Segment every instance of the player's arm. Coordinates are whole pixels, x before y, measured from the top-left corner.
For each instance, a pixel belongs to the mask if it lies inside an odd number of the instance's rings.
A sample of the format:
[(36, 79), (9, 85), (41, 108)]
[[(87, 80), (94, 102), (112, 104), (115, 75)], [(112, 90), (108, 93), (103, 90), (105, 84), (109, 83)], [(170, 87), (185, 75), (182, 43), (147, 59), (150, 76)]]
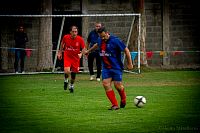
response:
[(95, 44), (90, 48), (87, 50), (86, 50), (84, 54), (87, 54), (91, 52), (92, 51), (96, 50), (98, 48), (98, 44), (97, 43)]
[(27, 33), (25, 33), (25, 39), (24, 37), (25, 41), (26, 42), (30, 41), (28, 39)]
[(78, 55), (80, 59), (84, 53), (84, 55), (85, 55), (87, 51), (87, 45), (86, 47), (87, 43), (85, 45), (83, 38), (81, 40), (81, 50), (79, 54)]
[(133, 66), (130, 52), (128, 48), (126, 47), (124, 51), (127, 59), (127, 67), (129, 70), (133, 69)]
[(91, 40), (91, 32), (90, 32), (87, 38), (86, 45), (86, 49), (89, 49), (89, 47)]
[(90, 48), (89, 47), (89, 42), (87, 40), (86, 45), (86, 49)]
[(89, 49), (89, 44), (90, 44), (87, 40), (86, 45), (86, 50), (84, 51), (84, 55), (88, 56), (87, 49)]
[(65, 44), (64, 42), (63, 44), (63, 40), (60, 45), (60, 48), (57, 55), (58, 59), (61, 60), (62, 58), (62, 52), (64, 48)]
[(85, 55), (87, 50), (86, 48), (85, 48), (84, 47), (78, 55), (80, 59), (84, 53)]

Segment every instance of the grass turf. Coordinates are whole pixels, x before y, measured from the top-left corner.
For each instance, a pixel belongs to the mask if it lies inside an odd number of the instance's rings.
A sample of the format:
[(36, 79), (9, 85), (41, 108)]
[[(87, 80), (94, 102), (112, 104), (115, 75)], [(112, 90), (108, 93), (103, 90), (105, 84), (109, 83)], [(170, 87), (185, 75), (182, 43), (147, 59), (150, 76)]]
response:
[[(0, 123), (0, 132), (3, 133), (17, 132), (22, 133), (44, 133), (48, 132), (63, 133), (97, 132), (111, 133), (124, 132), (128, 133), (131, 132), (185, 132), (200, 132), (200, 110), (200, 103), (199, 99), (200, 93), (200, 71), (169, 71), (165, 72), (146, 72), (139, 75), (124, 73), (123, 77), (123, 81), (127, 94), (127, 106), (123, 109), (113, 111), (107, 110), (111, 106), (106, 96), (101, 83), (94, 81), (89, 81), (89, 74), (78, 74), (76, 83), (75, 84), (75, 92), (72, 94), (63, 90), (63, 74), (48, 74), (24, 75), (0, 76)], [(133, 105), (133, 98), (138, 95), (142, 95), (146, 97), (148, 103), (142, 108), (138, 108)], [(119, 95), (115, 89), (116, 97), (120, 103)]]

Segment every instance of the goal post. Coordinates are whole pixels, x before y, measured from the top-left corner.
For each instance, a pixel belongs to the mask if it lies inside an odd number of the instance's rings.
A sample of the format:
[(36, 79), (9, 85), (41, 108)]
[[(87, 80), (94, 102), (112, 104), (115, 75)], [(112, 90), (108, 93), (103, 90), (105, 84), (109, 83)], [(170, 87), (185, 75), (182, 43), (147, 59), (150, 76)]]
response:
[(58, 41), (57, 42), (56, 53), (54, 59), (53, 65), (52, 72), (55, 72), (56, 63), (57, 59), (57, 56), (60, 44), (63, 30), (65, 19), (65, 17), (63, 17), (60, 30), (59, 35)]

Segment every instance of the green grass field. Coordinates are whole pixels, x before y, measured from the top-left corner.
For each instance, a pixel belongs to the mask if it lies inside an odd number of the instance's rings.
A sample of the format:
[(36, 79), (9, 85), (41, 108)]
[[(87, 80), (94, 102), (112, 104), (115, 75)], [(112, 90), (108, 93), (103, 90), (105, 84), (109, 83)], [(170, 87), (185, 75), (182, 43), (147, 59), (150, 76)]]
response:
[[(110, 103), (107, 98), (101, 83), (94, 81), (89, 81), (89, 74), (78, 74), (75, 86), (75, 91), (72, 95), (67, 89), (66, 93), (63, 89), (63, 74), (48, 74), (22, 75), (0, 76), (0, 130), (1, 133), (79, 133), (120, 133), (155, 132), (159, 133), (164, 132), (200, 132), (200, 71), (158, 71), (156, 72), (145, 72), (141, 74), (132, 74), (124, 73), (123, 77), (124, 81), (124, 85), (127, 93), (127, 104), (126, 108), (115, 111), (108, 110), (110, 107)], [(138, 108), (133, 105), (133, 98), (138, 95), (146, 96), (147, 102), (144, 108)], [(119, 96), (116, 90), (115, 91), (119, 102)]]

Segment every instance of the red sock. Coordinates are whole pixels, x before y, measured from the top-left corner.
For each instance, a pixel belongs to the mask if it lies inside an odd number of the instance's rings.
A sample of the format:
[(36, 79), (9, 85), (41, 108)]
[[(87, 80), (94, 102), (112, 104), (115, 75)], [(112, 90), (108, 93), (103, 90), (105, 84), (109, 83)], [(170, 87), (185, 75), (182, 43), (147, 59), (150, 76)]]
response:
[(119, 94), (121, 98), (121, 102), (124, 103), (126, 103), (126, 96), (125, 89), (123, 88), (120, 90), (118, 90)]
[(112, 106), (118, 106), (118, 104), (117, 100), (115, 96), (115, 94), (113, 90), (109, 90), (111, 91), (106, 91), (106, 94), (108, 98), (112, 104)]

